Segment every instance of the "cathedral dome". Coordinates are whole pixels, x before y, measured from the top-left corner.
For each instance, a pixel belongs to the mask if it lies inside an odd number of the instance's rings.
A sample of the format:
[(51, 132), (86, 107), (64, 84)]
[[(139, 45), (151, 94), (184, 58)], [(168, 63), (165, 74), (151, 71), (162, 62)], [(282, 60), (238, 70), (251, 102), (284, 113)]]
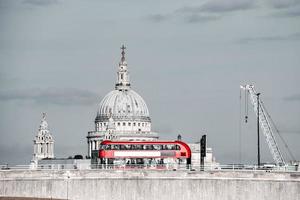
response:
[(117, 79), (114, 90), (108, 93), (102, 100), (99, 105), (95, 121), (95, 131), (89, 131), (87, 136), (88, 144), (88, 156), (92, 155), (93, 150), (98, 150), (102, 140), (138, 141), (153, 141), (158, 139), (157, 133), (151, 131), (151, 117), (150, 119), (148, 108), (143, 98), (131, 88), (127, 63), (125, 59), (125, 46), (121, 46), (122, 54), (121, 60), (119, 63), (117, 74)]
[(106, 95), (100, 103), (99, 108), (97, 114), (96, 121), (107, 121), (111, 115), (114, 120), (127, 120), (150, 121), (149, 113), (148, 108), (145, 102), (141, 96), (133, 90), (129, 89), (130, 90), (116, 90), (112, 91)]
[(100, 103), (95, 122), (107, 122), (110, 117), (115, 121), (125, 121), (150, 122), (149, 112), (146, 104), (142, 97), (137, 93), (131, 89), (131, 85), (129, 79), (129, 74), (126, 60), (125, 59), (125, 51), (126, 47), (122, 46), (122, 55), (117, 74), (117, 81), (115, 85), (115, 90), (111, 91), (104, 97)]

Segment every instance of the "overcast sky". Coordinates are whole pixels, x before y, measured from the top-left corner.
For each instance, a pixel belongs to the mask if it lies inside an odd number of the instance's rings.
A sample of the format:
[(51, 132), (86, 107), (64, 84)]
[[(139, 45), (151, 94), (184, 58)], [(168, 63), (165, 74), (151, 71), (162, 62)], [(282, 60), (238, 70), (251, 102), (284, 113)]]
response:
[[(297, 159), (300, 159), (300, 0), (168, 0), (164, 1), (116, 0), (0, 0), (0, 107), (1, 111), (0, 128), (0, 164), (11, 163), (27, 164), (32, 157), (34, 136), (36, 135), (41, 118), (42, 112), (47, 112), (47, 120), (55, 141), (55, 156), (62, 157), (78, 154), (87, 155), (86, 133), (94, 129), (94, 122), (99, 102), (110, 91), (115, 88), (117, 65), (120, 59), (120, 46), (124, 43), (127, 47), (126, 56), (130, 72), (132, 88), (142, 96), (147, 103), (152, 120), (153, 130), (159, 132), (161, 139), (175, 139), (179, 132), (186, 142), (196, 142), (205, 132), (208, 136), (208, 145), (212, 147), (217, 161), (224, 163), (256, 163), (256, 119), (251, 107), (249, 107), (249, 124), (244, 124), (240, 117), (240, 108), (244, 116), (244, 99), (240, 107), (239, 85), (249, 83), (254, 84), (278, 128)], [(262, 142), (262, 162), (273, 162), (266, 144)], [(282, 143), (278, 140), (286, 160), (290, 160)]]

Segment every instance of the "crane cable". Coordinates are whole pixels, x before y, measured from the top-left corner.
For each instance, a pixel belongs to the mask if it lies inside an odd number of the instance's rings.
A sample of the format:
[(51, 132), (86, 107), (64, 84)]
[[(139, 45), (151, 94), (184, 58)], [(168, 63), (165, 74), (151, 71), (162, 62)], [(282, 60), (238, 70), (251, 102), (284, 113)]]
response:
[(262, 103), (262, 99), (260, 102), (262, 106), (270, 120), (272, 124), (272, 125), (276, 131), (280, 138), (284, 144), (284, 145), (288, 151), (289, 156), (291, 157), (293, 161), (297, 161), (296, 160), (293, 154), (288, 146), (288, 145), (280, 133), (273, 120), (271, 116), (267, 110), (263, 102)]
[(242, 159), (241, 144), (242, 138), (241, 140), (242, 132), (242, 92), (240, 88), (239, 101), (239, 156), (238, 154), (239, 160), (240, 165), (242, 161)]
[(245, 90), (245, 123), (249, 122), (248, 121), (248, 92), (249, 91)]

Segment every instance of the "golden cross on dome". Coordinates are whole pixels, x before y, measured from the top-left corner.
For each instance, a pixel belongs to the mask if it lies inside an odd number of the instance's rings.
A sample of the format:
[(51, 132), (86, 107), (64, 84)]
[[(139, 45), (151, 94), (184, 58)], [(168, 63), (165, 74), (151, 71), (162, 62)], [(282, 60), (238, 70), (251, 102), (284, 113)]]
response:
[(123, 63), (125, 60), (125, 50), (126, 48), (123, 44), (121, 48), (122, 52), (121, 55), (122, 53), (122, 58), (121, 59)]
[(46, 116), (46, 114), (47, 113), (43, 112), (42, 115), (43, 120), (45, 120)]
[(123, 52), (126, 48), (123, 44), (121, 48), (122, 50)]

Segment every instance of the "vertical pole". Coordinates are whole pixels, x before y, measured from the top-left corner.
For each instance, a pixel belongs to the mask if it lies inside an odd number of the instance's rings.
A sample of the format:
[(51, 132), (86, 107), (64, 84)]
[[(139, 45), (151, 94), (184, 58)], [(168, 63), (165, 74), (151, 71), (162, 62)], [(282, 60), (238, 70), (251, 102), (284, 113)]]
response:
[(260, 129), (259, 125), (260, 126), (259, 122), (260, 118), (259, 120), (260, 111), (259, 113), (260, 109), (260, 105), (259, 98), (260, 93), (257, 93), (257, 149), (258, 153), (257, 151), (258, 167), (259, 167), (261, 163), (260, 162)]
[(204, 157), (206, 157), (206, 135), (203, 135), (200, 141), (200, 157), (201, 155), (200, 160), (200, 171), (204, 171)]
[(199, 156), (200, 160), (199, 158), (200, 163), (198, 164), (200, 164), (199, 167), (201, 171), (202, 162), (201, 149), (201, 140), (200, 138), (199, 145)]
[(204, 157), (201, 156), (200, 165), (200, 171), (204, 171)]

